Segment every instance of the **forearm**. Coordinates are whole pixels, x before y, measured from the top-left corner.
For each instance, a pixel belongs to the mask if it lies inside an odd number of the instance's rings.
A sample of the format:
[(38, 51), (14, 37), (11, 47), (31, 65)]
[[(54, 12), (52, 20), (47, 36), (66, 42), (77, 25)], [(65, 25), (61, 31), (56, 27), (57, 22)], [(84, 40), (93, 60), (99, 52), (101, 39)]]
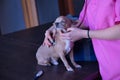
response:
[(120, 24), (113, 26), (109, 28), (101, 30), (93, 30), (95, 31), (91, 30), (89, 32), (90, 38), (102, 39), (111, 40), (116, 39), (120, 39)]

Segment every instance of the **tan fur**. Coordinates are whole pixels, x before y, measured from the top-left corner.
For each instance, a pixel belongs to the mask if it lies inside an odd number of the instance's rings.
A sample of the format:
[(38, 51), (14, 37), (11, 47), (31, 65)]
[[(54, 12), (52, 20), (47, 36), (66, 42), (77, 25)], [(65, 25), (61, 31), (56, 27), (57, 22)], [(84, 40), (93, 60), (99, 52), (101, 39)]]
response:
[[(64, 64), (67, 70), (69, 71), (73, 71), (72, 67), (69, 65), (67, 60), (65, 56), (67, 53), (65, 49), (66, 44), (65, 40), (63, 40), (59, 37), (60, 35), (60, 31), (63, 30), (63, 32), (68, 28), (71, 26), (72, 22), (67, 18), (63, 16), (61, 16), (57, 18), (54, 23), (59, 23), (63, 21), (64, 23), (65, 21), (65, 26), (58, 26), (62, 28), (56, 28), (55, 43), (53, 46), (49, 47), (48, 47), (45, 45), (41, 45), (37, 51), (36, 56), (37, 60), (39, 65), (45, 65), (43, 66), (52, 65), (49, 63), (55, 64), (53, 65), (58, 65), (57, 59), (58, 60), (60, 58)], [(75, 63), (73, 56), (73, 46), (70, 46), (70, 50), (69, 53), (70, 59), (73, 65), (77, 68), (81, 68), (81, 66)]]

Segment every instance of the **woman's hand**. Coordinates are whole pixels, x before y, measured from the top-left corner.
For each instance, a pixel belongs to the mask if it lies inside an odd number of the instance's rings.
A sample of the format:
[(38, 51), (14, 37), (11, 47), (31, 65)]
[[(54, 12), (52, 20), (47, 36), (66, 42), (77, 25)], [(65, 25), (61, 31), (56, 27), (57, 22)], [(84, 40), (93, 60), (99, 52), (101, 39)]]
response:
[(51, 42), (49, 41), (52, 41), (52, 38), (49, 30), (45, 32), (45, 37), (43, 43), (43, 45), (47, 45), (48, 47), (51, 46)]
[(49, 47), (52, 46), (53, 41), (54, 43), (54, 39), (56, 31), (56, 30), (53, 29), (53, 31), (47, 30), (45, 33), (45, 37), (43, 43), (43, 45), (45, 45)]
[(87, 30), (83, 30), (79, 28), (75, 28), (71, 27), (73, 28), (68, 28), (67, 31), (69, 32), (65, 33), (61, 33), (61, 38), (69, 40), (73, 42), (74, 42), (83, 38), (87, 38)]

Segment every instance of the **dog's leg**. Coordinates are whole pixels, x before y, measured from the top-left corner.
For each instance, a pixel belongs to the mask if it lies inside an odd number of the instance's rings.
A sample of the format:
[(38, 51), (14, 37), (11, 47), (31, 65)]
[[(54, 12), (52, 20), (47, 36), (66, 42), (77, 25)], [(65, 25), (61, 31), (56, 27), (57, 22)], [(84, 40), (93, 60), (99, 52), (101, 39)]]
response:
[(70, 59), (73, 65), (77, 68), (81, 68), (82, 66), (78, 64), (74, 61), (73, 50), (73, 48), (70, 52), (70, 56), (69, 54), (70, 58)]
[(59, 52), (60, 58), (64, 64), (68, 72), (69, 71), (74, 71), (68, 63), (64, 53), (62, 51), (60, 54)]
[(45, 60), (43, 61), (38, 61), (39, 66), (40, 65), (47, 66), (51, 66), (51, 64), (47, 61), (49, 60)]
[(54, 65), (58, 65), (59, 64), (57, 60), (59, 59), (52, 57), (51, 58), (51, 63)]

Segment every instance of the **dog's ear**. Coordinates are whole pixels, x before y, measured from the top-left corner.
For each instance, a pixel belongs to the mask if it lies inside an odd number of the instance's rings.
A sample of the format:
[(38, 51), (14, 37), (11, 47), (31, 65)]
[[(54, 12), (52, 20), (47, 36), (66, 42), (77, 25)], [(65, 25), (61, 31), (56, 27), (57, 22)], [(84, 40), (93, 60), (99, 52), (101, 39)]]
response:
[(72, 25), (73, 21), (71, 19), (67, 18), (66, 19), (66, 26), (65, 24), (66, 28), (70, 28)]

